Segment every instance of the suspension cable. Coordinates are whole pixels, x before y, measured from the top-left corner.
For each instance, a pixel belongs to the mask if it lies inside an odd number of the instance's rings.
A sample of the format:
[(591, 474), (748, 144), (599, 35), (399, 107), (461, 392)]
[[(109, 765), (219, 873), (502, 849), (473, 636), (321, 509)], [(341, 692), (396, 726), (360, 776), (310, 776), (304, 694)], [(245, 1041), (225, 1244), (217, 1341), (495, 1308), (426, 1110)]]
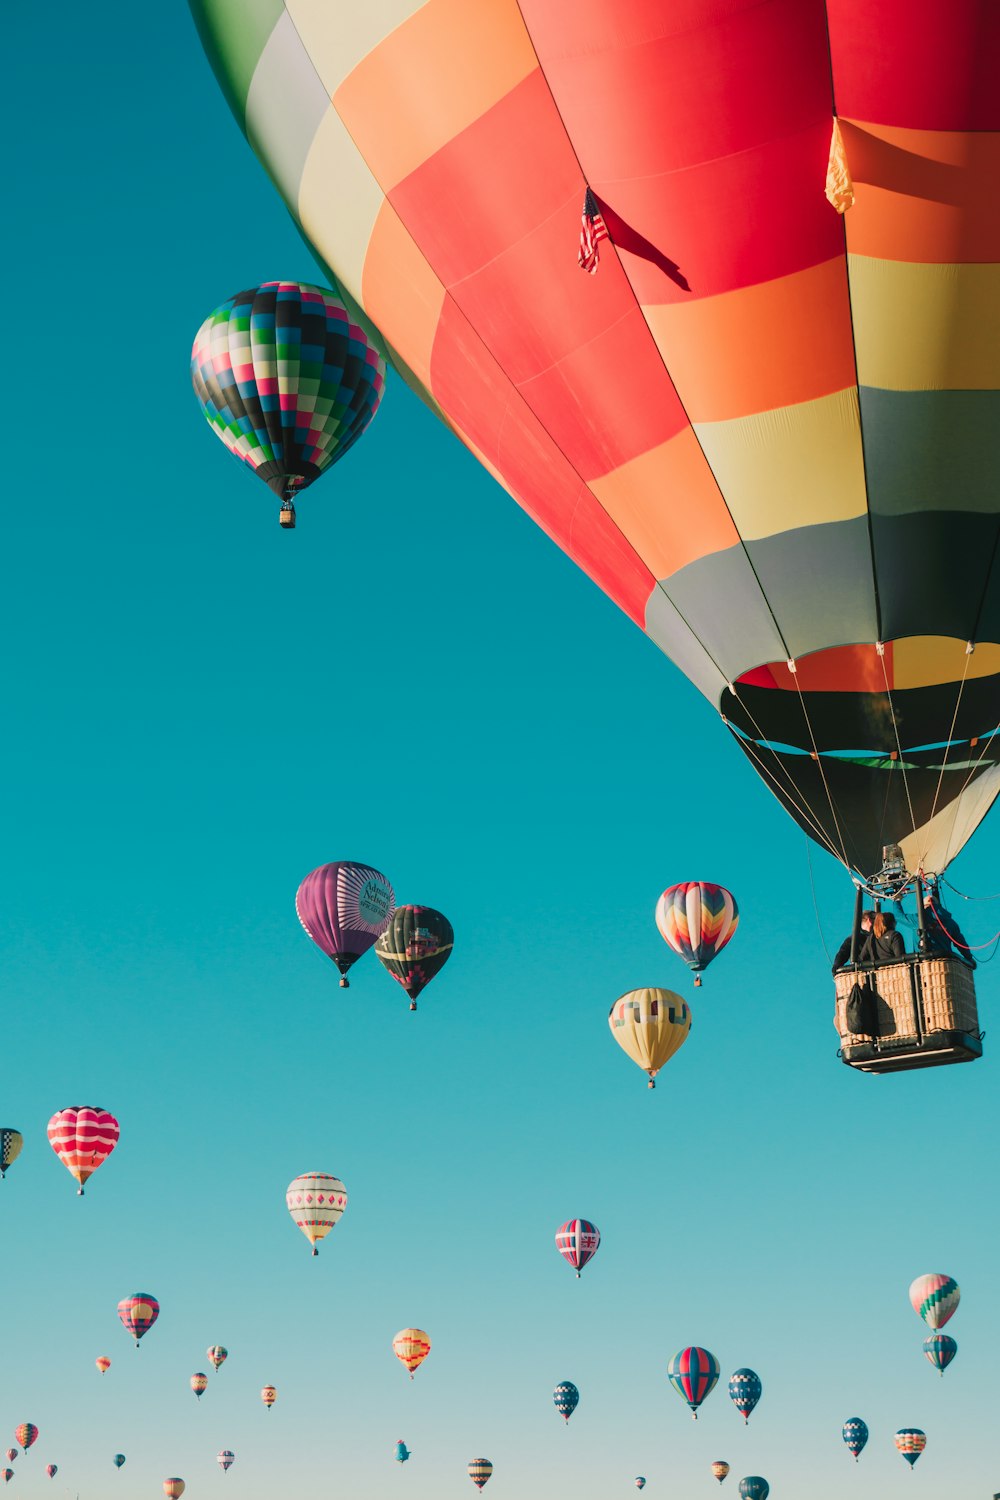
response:
[(910, 815), (913, 834), (917, 832), (914, 812), (907, 779), (902, 748), (899, 735), (885, 661), (885, 643), (879, 640), (876, 644), (876, 651), (881, 662), (887, 699), (896, 742), (897, 755), (903, 780), (903, 784)]
[(789, 659), (788, 668), (793, 677), (804, 719), (809, 735), (813, 756), (819, 770), (842, 853), (842, 861), (846, 869), (851, 869), (843, 836), (822, 762), (818, 749), (802, 691), (798, 681), (797, 669), (794, 659)]
[(974, 648), (974, 642), (968, 641), (966, 648), (964, 669), (960, 682), (953, 715), (949, 731), (930, 814), (928, 822), (935, 816), (949, 754), (952, 747), (954, 733)]

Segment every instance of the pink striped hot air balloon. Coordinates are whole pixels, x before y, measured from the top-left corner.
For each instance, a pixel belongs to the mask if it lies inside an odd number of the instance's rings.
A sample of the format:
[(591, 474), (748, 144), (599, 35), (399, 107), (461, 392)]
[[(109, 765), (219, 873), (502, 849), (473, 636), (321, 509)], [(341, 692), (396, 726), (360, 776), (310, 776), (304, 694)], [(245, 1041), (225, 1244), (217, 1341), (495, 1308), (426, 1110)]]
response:
[(372, 867), (351, 861), (337, 861), (317, 868), (304, 878), (296, 894), (296, 909), (301, 925), (314, 942), (337, 966), (341, 974), (340, 987), (349, 987), (347, 971), (375, 942), (387, 928), (395, 910), (394, 890), (386, 877)]
[(668, 888), (659, 897), (655, 911), (656, 924), (664, 940), (685, 962), (695, 975), (694, 985), (701, 985), (700, 975), (731, 939), (737, 928), (739, 917), (735, 899), (725, 888), (711, 883), (694, 881), (682, 883)]
[(102, 1107), (88, 1106), (72, 1106), (58, 1111), (48, 1122), (47, 1131), (49, 1141), (60, 1160), (79, 1184), (78, 1195), (84, 1195), (84, 1184), (113, 1151), (118, 1142), (120, 1130), (118, 1120)]
[(667, 1373), (670, 1384), (687, 1403), (696, 1420), (698, 1408), (715, 1387), (719, 1378), (720, 1368), (718, 1361), (708, 1350), (698, 1346), (688, 1346), (676, 1354), (670, 1361)]
[(156, 1321), (159, 1315), (160, 1307), (157, 1299), (150, 1294), (138, 1292), (121, 1300), (118, 1305), (118, 1315), (123, 1325), (132, 1335), (138, 1349), (140, 1340)]
[(102, 1375), (107, 1372), (111, 1365), (111, 1359), (105, 1356), (100, 1356), (95, 1359), (95, 1364), (98, 1370)]
[(960, 1299), (960, 1290), (956, 1280), (943, 1273), (932, 1273), (916, 1277), (909, 1289), (909, 1298), (914, 1309), (933, 1330), (939, 1330), (948, 1322), (957, 1309)]
[(583, 1219), (573, 1219), (562, 1225), (557, 1231), (555, 1237), (556, 1248), (563, 1257), (575, 1270), (578, 1280), (582, 1269), (596, 1253), (601, 1241), (600, 1232), (595, 1224)]

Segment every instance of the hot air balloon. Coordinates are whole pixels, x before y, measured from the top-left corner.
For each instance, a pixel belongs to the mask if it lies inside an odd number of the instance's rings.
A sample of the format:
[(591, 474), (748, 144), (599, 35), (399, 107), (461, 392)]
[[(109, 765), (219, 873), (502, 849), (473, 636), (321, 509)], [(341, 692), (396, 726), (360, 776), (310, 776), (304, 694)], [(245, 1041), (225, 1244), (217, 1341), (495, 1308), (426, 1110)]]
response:
[(392, 1347), (394, 1353), (407, 1369), (412, 1380), (415, 1371), (423, 1362), (430, 1352), (431, 1344), (429, 1337), (424, 1331), (414, 1328), (408, 1328), (401, 1331), (393, 1338)]
[(636, 1488), (641, 1490), (645, 1487), (646, 1481), (644, 1476), (636, 1476), (634, 1482)]
[(4, 1179), (7, 1169), (20, 1154), (23, 1147), (23, 1135), (18, 1131), (9, 1127), (2, 1127), (0, 1131), (0, 1180)]
[(121, 1300), (118, 1305), (118, 1315), (124, 1327), (134, 1337), (137, 1349), (141, 1339), (157, 1320), (160, 1310), (159, 1302), (149, 1293), (138, 1292)]
[(578, 1280), (582, 1269), (596, 1253), (601, 1241), (600, 1232), (596, 1225), (589, 1221), (577, 1218), (566, 1222), (557, 1231), (555, 1237), (556, 1248), (563, 1257), (575, 1269)]
[(926, 1447), (926, 1435), (920, 1429), (902, 1429), (897, 1431), (894, 1437), (895, 1446), (906, 1461), (912, 1467)]
[(297, 1176), (289, 1185), (286, 1192), (286, 1201), (289, 1212), (312, 1246), (313, 1257), (318, 1255), (317, 1242), (323, 1239), (339, 1221), (347, 1205), (347, 1194), (343, 1183), (331, 1174), (316, 1172)]
[(190, 1386), (196, 1397), (200, 1399), (208, 1384), (208, 1378), (206, 1374), (202, 1372), (195, 1372), (190, 1378)]
[(167, 1500), (179, 1500), (186, 1488), (185, 1481), (180, 1478), (173, 1477), (164, 1479), (162, 1487)]
[(47, 1125), (48, 1139), (60, 1160), (79, 1184), (78, 1195), (84, 1195), (84, 1184), (116, 1147), (120, 1131), (119, 1123), (107, 1110), (93, 1106), (76, 1106), (63, 1109), (52, 1116)]
[(58, 1466), (50, 1463), (46, 1467), (45, 1472), (50, 1479), (54, 1477), (58, 1471)]
[(488, 1481), (493, 1471), (493, 1464), (487, 1459), (479, 1458), (471, 1461), (468, 1466), (468, 1473), (470, 1478), (480, 1491)]
[(218, 1345), (212, 1345), (207, 1351), (207, 1357), (216, 1372), (217, 1372), (228, 1356), (228, 1351), (225, 1347)]
[(311, 285), (279, 280), (238, 292), (216, 308), (199, 329), (192, 348), (191, 373), (196, 397), (210, 426), (228, 449), (272, 489), (281, 501), (279, 519), (285, 528), (295, 527), (294, 500), (302, 491), (343, 456), (366, 429), (379, 406), (385, 383), (385, 364), (379, 349), (336, 293)]
[(410, 1451), (403, 1440), (398, 1440), (395, 1446), (394, 1457), (397, 1462), (402, 1463), (406, 1462), (411, 1455)]
[(372, 867), (349, 861), (339, 861), (318, 867), (305, 877), (296, 894), (296, 910), (301, 924), (314, 943), (336, 964), (341, 974), (340, 987), (349, 987), (347, 972), (387, 928), (395, 910), (394, 892), (387, 879)]
[(95, 1359), (95, 1364), (99, 1372), (103, 1375), (111, 1367), (111, 1359), (105, 1356), (100, 1356)]
[(655, 1088), (655, 1076), (660, 1069), (686, 1041), (691, 1027), (691, 1013), (686, 1003), (672, 991), (658, 988), (643, 988), (625, 993), (611, 1008), (608, 1018), (612, 1036), (632, 1060), (648, 1073), (650, 1089)]
[(739, 1494), (742, 1500), (767, 1500), (769, 1493), (769, 1485), (766, 1479), (759, 1476), (749, 1476), (742, 1479), (739, 1483)]
[(19, 1455), (19, 1449), (15, 1448), (9, 1448), (6, 1452), (6, 1457), (9, 1462), (14, 1462)]
[(15, 1440), (25, 1452), (34, 1444), (38, 1437), (39, 1433), (38, 1427), (31, 1423), (23, 1423), (16, 1428), (14, 1434)]
[(710, 1467), (712, 1475), (721, 1484), (725, 1479), (730, 1471), (730, 1465), (724, 1461), (714, 1461)]
[(954, 1358), (958, 1350), (957, 1342), (950, 1335), (938, 1333), (930, 1336), (923, 1343), (923, 1351), (926, 1357), (939, 1372), (943, 1376), (944, 1371)]
[(909, 1298), (914, 1309), (932, 1329), (938, 1330), (948, 1322), (957, 1309), (960, 1299), (960, 1289), (954, 1279), (941, 1273), (922, 1275), (913, 1281), (909, 1290)]
[(719, 1363), (711, 1352), (697, 1346), (689, 1346), (675, 1354), (669, 1363), (667, 1373), (671, 1385), (688, 1404), (695, 1420), (698, 1408), (715, 1387), (720, 1373)]
[(269, 1385), (262, 1388), (260, 1396), (268, 1412), (277, 1399), (277, 1392), (274, 1386)]
[(235, 1456), (231, 1450), (222, 1450), (217, 1456), (217, 1461), (224, 1472), (227, 1472), (229, 1468), (233, 1464)]
[(443, 914), (430, 907), (407, 905), (396, 908), (388, 927), (375, 944), (376, 956), (385, 969), (398, 981), (410, 998), (410, 1011), (417, 1011), (417, 996), (446, 963), (453, 949), (454, 935), (451, 924)]
[(116, 1469), (120, 1469), (126, 1462), (126, 1455), (117, 1452), (114, 1456), (112, 1461)]
[(664, 940), (684, 961), (695, 975), (694, 984), (700, 986), (702, 973), (734, 935), (739, 921), (738, 909), (734, 897), (724, 887), (704, 882), (686, 882), (667, 888), (658, 899), (655, 911), (656, 924)]
[(729, 1381), (729, 1397), (748, 1425), (750, 1415), (762, 1395), (762, 1386), (759, 1376), (753, 1371), (747, 1368), (741, 1368), (734, 1372)]
[(842, 1431), (843, 1440), (857, 1462), (860, 1454), (867, 1443), (869, 1435), (867, 1424), (858, 1416), (845, 1421)]
[(2, 1476), (5, 1483), (8, 1483), (13, 1476), (14, 1470), (8, 1467), (3, 1469)]
[(579, 1402), (579, 1390), (572, 1381), (562, 1381), (554, 1387), (553, 1399), (557, 1412), (564, 1417), (565, 1422), (568, 1423)]

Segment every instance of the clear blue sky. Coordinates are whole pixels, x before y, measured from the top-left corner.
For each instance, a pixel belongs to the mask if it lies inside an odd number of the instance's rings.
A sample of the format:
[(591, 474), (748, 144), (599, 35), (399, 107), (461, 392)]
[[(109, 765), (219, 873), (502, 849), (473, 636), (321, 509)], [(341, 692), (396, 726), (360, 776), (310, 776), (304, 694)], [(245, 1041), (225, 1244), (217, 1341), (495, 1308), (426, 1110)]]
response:
[[(648, 1497), (714, 1495), (710, 1460), (731, 1462), (723, 1500), (744, 1473), (767, 1475), (774, 1500), (979, 1496), (1000, 1488), (991, 1454), (997, 1322), (996, 1037), (976, 1066), (880, 1080), (855, 1076), (836, 1061), (829, 968), (816, 921), (805, 843), (690, 686), (521, 513), (394, 376), (370, 434), (300, 506), (297, 532), (280, 533), (273, 498), (224, 452), (196, 410), (186, 364), (201, 318), (238, 287), (318, 273), (217, 92), (184, 5), (83, 7), (59, 3), (6, 15), (6, 333), (7, 495), (0, 603), (4, 636), (1, 1123), (22, 1129), (27, 1145), (0, 1189), (3, 1259), (0, 1443), (25, 1419), (42, 1429), (4, 1500), (159, 1496), (163, 1476), (184, 1475), (190, 1497), (340, 1494), (356, 1500), (470, 1498), (469, 1459), (494, 1461), (488, 1497), (558, 1495), (613, 1500), (644, 1472)], [(337, 856), (369, 860), (390, 875), (400, 899), (440, 906), (456, 927), (455, 955), (411, 1017), (402, 994), (369, 957), (346, 992), (298, 927), (292, 899), (305, 872)], [(651, 914), (661, 888), (682, 878), (713, 878), (737, 892), (744, 922), (700, 992), (659, 939)], [(696, 1027), (654, 1094), (609, 1037), (605, 1014), (621, 991), (660, 982), (691, 995)], [(766, 1393), (747, 1430), (719, 1386), (695, 1426), (664, 1375), (669, 1356), (690, 1341), (760, 1373)], [(44, 1138), (52, 1111), (81, 1101), (103, 1104), (121, 1119), (122, 1142), (81, 1200)], [(924, 1360), (908, 1282), (936, 1269), (960, 1280), (959, 1356), (942, 1382)], [(316, 1261), (283, 1206), (287, 1181), (314, 1168), (342, 1175), (351, 1200)], [(852, 891), (836, 865), (813, 853), (820, 923), (832, 949), (848, 926)], [(600, 1224), (603, 1246), (579, 1283), (554, 1251), (554, 1229), (577, 1213)], [(962, 889), (993, 893), (999, 823), (991, 819), (953, 873)], [(164, 1312), (137, 1354), (116, 1320), (117, 1300), (139, 1289), (159, 1296)], [(411, 1322), (430, 1331), (434, 1351), (412, 1385), (389, 1351), (392, 1334)], [(216, 1340), (232, 1352), (199, 1404), (186, 1384)], [(924, 1427), (929, 1447), (911, 1475), (891, 1443), (904, 1425)], [(842, 1421), (866, 1418), (872, 1439), (857, 1469), (839, 1439)], [(570, 1378), (582, 1396), (568, 1429), (550, 1404), (553, 1384)], [(1000, 927), (997, 905), (958, 911), (973, 941)], [(981, 1016), (990, 1033), (997, 967), (981, 972)], [(257, 1394), (270, 1381), (280, 1396), (268, 1415)], [(238, 1455), (226, 1477), (214, 1462), (222, 1446)], [(414, 1458), (392, 1464), (400, 1436)]]

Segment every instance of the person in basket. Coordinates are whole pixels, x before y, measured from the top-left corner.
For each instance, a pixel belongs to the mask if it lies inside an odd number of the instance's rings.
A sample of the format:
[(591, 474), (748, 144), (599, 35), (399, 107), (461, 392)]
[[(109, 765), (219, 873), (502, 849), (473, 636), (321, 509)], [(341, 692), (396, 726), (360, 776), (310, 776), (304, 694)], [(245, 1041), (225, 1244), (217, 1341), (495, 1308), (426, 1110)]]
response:
[(905, 948), (902, 936), (896, 929), (895, 916), (889, 912), (878, 912), (874, 914), (870, 933), (863, 943), (858, 955), (860, 963), (878, 965), (897, 962), (905, 958)]
[(924, 896), (924, 914), (926, 943), (929, 951), (961, 957), (971, 968), (976, 968), (976, 962), (954, 917), (944, 906), (936, 886), (928, 886)]
[[(835, 975), (840, 969), (850, 966), (850, 959), (853, 937), (853, 933), (847, 936), (838, 950), (833, 962), (832, 971)], [(864, 910), (861, 915), (860, 925), (861, 937), (859, 944), (859, 951), (870, 932), (874, 914), (873, 910)]]

